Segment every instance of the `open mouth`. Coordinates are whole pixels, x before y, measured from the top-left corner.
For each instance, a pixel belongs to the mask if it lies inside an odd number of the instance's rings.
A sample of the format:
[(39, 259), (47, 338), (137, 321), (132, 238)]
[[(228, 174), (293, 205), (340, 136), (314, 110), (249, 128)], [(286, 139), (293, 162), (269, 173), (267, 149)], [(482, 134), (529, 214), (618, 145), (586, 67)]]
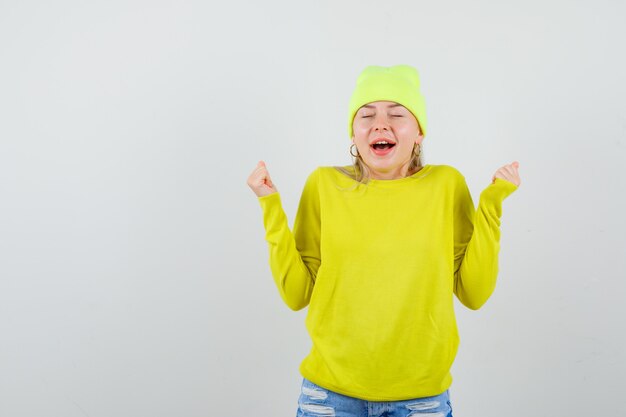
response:
[(375, 143), (369, 146), (372, 148), (374, 154), (378, 156), (384, 156), (390, 153), (395, 146), (395, 144), (391, 143), (381, 143), (379, 144)]
[(393, 148), (396, 145), (391, 143), (376, 144), (376, 143), (370, 146), (376, 150), (384, 150)]

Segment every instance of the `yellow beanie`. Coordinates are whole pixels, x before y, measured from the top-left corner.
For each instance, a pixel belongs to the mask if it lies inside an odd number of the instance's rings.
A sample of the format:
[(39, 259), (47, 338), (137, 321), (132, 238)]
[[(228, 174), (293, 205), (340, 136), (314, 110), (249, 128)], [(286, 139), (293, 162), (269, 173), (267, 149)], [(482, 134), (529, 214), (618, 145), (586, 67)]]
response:
[(377, 66), (368, 66), (362, 71), (357, 80), (356, 86), (350, 100), (349, 109), (349, 125), (348, 130), (350, 139), (353, 135), (352, 124), (356, 113), (361, 106), (376, 101), (392, 101), (400, 104), (407, 108), (415, 117), (419, 123), (421, 134), (425, 136), (427, 123), (424, 98), (421, 93), (419, 75), (416, 69), (408, 65), (401, 64), (389, 67)]

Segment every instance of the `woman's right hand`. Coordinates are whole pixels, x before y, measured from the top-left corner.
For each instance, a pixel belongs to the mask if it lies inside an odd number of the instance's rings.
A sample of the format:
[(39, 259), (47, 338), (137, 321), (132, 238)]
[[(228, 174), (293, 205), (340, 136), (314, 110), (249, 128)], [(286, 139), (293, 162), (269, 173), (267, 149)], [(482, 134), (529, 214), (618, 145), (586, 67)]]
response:
[(270, 177), (267, 169), (265, 165), (264, 161), (259, 161), (256, 168), (252, 172), (248, 178), (247, 183), (254, 193), (259, 197), (265, 196), (274, 193), (278, 191), (272, 181)]

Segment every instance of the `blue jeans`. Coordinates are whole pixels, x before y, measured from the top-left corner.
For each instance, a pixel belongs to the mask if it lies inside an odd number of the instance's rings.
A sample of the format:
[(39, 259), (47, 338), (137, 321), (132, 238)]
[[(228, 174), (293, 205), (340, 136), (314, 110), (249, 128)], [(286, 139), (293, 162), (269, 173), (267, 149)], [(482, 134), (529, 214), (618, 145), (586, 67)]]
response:
[(318, 417), (322, 416), (349, 417), (452, 417), (452, 409), (448, 390), (439, 395), (398, 401), (390, 401), (374, 402), (343, 395), (319, 386), (303, 377), (301, 392), (298, 403), (297, 417)]

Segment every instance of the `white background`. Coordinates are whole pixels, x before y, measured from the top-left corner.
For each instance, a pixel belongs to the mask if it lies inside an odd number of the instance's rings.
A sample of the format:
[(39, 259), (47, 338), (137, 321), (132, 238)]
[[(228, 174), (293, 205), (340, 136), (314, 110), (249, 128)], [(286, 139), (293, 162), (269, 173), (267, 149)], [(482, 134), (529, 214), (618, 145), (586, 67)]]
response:
[(522, 185), (503, 204), (499, 284), (483, 309), (473, 312), (455, 301), (461, 340), (450, 391), (456, 417), (622, 415), (626, 344), (623, 324), (626, 269), (625, 219), (626, 95), (624, 46), (626, 5), (617, 1), (454, 1), (450, 2), (380, 1), (307, 2), (105, 1), (0, 1), (0, 416), (118, 417), (143, 416), (295, 416), (301, 383), (298, 366), (311, 347), (304, 323), (307, 309), (294, 313), (282, 302), (271, 276), (260, 207), (246, 180), (259, 160), (264, 160), (279, 191), (291, 226), (305, 179), (317, 165), (350, 165), (347, 105), (358, 74), (367, 65), (411, 64), (420, 71), (430, 130), (423, 144), (425, 163), (453, 165), (465, 175), (475, 200), (500, 166), (519, 160)]

